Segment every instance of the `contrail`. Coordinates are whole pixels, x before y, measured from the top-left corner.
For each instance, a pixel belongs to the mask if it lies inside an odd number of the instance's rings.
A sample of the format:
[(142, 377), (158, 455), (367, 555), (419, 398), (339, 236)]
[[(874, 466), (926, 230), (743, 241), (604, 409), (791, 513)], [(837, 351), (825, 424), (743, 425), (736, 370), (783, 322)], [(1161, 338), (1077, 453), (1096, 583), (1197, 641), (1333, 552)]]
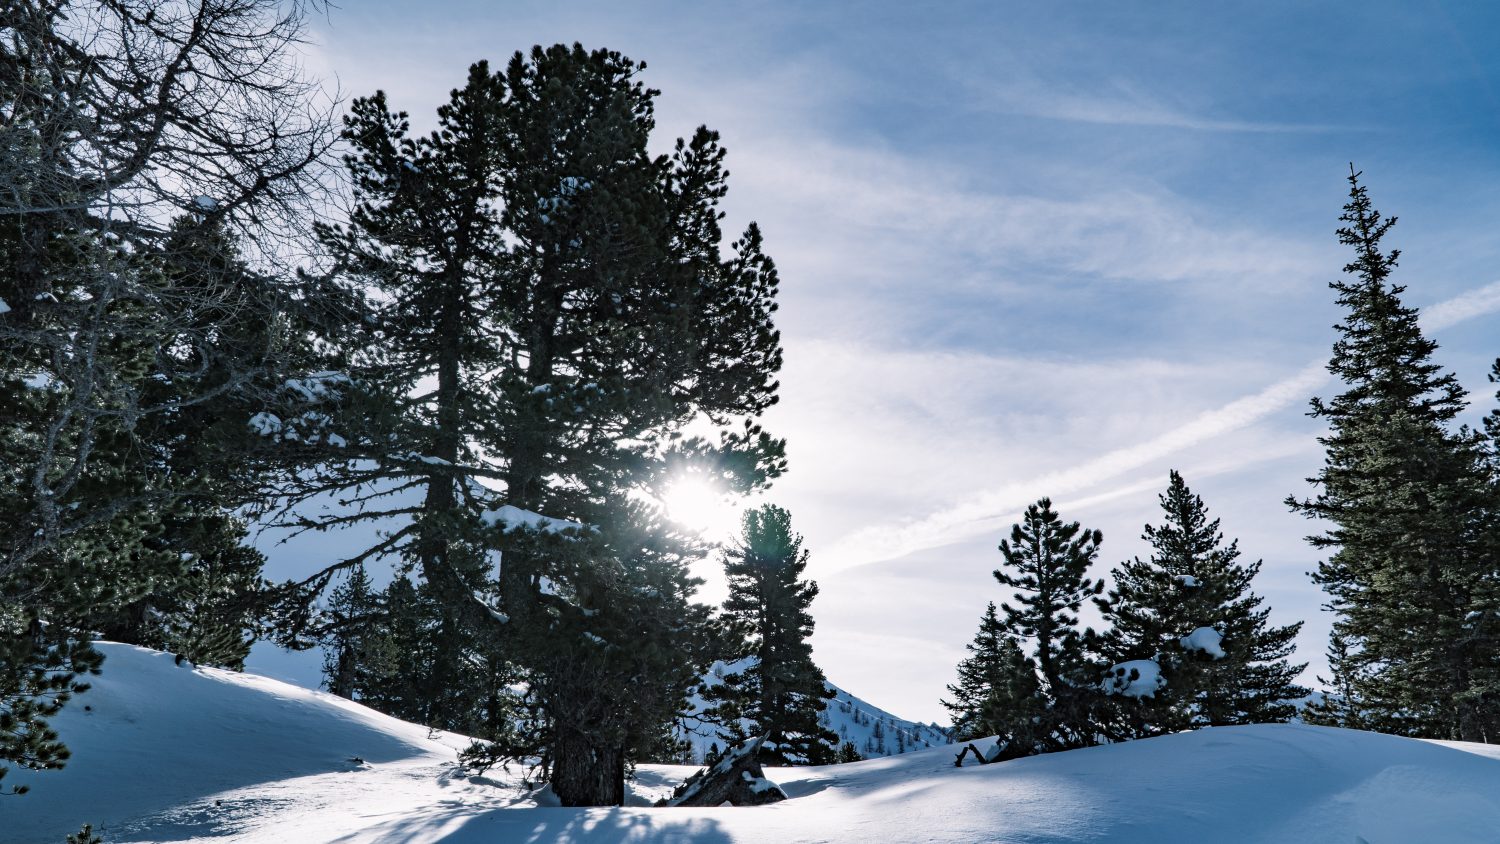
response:
[[(1109, 452), (1072, 468), (1036, 477), (977, 494), (964, 503), (900, 525), (865, 528), (851, 533), (826, 552), (826, 557), (841, 567), (891, 559), (919, 550), (949, 544), (991, 530), (995, 522), (1012, 516), (1042, 494), (1063, 495), (1081, 491), (1197, 444), (1249, 426), (1307, 397), (1331, 379), (1324, 360), (1319, 360), (1256, 393), (1204, 413), (1185, 424), (1141, 443)], [(1430, 306), (1421, 312), (1420, 323), (1424, 331), (1440, 330), (1481, 315), (1500, 311), (1500, 282), (1495, 282)]]

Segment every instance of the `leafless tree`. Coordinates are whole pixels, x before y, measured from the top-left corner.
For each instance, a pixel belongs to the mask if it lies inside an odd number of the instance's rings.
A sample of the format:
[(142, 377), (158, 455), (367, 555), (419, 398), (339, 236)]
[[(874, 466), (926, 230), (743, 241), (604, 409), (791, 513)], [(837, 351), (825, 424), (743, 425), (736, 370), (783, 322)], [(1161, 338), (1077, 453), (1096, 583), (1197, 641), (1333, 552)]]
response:
[(47, 721), (81, 685), (74, 678), (97, 668), (100, 656), (87, 645), (90, 613), (154, 589), (186, 564), (142, 551), (155, 519), (231, 467), (231, 454), (206, 450), (183, 460), (208, 407), (277, 388), (312, 295), (286, 268), (300, 235), (320, 208), (321, 174), (332, 144), (334, 101), (298, 65), (308, 6), (293, 0), (0, 0), (0, 717), (0, 777), (8, 762), (31, 768), (60, 767), (67, 754)]
[[(319, 208), (322, 166), (333, 142), (333, 103), (298, 64), (307, 6), (293, 0), (0, 0), (0, 250), (5, 268), (0, 284), (0, 379), (18, 399), (0, 413), (10, 443), (1, 487), (16, 518), (0, 528), (0, 578), (64, 539), (171, 496), (174, 486), (139, 477), (111, 499), (79, 505), (103, 436), (132, 438), (146, 423), (240, 389), (264, 373), (281, 349), (263, 348), (255, 361), (193, 391), (150, 391), (145, 382), (185, 383), (223, 360), (221, 323), (239, 318), (274, 318), (274, 302), (300, 299), (281, 263)], [(181, 261), (185, 226), (211, 231), (244, 256), (240, 282), (229, 285)]]

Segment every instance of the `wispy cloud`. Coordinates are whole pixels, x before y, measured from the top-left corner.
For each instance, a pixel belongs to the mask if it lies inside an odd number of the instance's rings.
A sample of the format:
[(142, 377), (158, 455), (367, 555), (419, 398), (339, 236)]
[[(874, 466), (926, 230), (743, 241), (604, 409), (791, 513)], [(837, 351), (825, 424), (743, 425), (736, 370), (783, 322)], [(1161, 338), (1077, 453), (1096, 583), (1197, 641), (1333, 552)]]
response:
[(1202, 132), (1265, 133), (1318, 133), (1339, 130), (1344, 127), (1320, 124), (1248, 120), (1207, 116), (1167, 102), (1122, 79), (1115, 79), (1084, 89), (1075, 86), (1012, 73), (984, 90), (979, 101), (996, 111), (1038, 118), (1113, 126), (1157, 127)]
[[(1305, 399), (1330, 380), (1324, 360), (1319, 360), (1257, 392), (1201, 414), (1185, 424), (1134, 445), (1115, 449), (1073, 467), (1029, 478), (970, 496), (966, 501), (900, 525), (867, 527), (850, 534), (825, 553), (840, 567), (899, 557), (919, 550), (956, 542), (989, 531), (1042, 494), (1065, 495), (1098, 488), (1101, 484), (1193, 446), (1248, 427)], [(1500, 311), (1500, 281), (1433, 305), (1423, 311), (1422, 325), (1426, 330), (1439, 330), (1479, 316)], [(1245, 455), (1244, 461), (1261, 460), (1265, 455)]]
[(1434, 331), (1443, 329), (1475, 317), (1500, 311), (1500, 280), (1464, 293), (1424, 309), (1420, 313), (1420, 325), (1426, 331)]

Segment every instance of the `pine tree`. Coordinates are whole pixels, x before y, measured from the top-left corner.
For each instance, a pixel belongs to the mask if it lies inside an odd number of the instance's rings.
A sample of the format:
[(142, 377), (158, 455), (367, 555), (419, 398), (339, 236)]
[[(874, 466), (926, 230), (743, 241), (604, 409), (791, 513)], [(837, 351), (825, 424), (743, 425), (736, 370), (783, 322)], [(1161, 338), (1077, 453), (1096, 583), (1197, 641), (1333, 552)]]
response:
[[(638, 80), (643, 67), (616, 52), (558, 45), (517, 54), (499, 73), (480, 62), (439, 113), (439, 132), (412, 138), (405, 115), (389, 111), (383, 93), (354, 101), (345, 130), (357, 201), (348, 225), (320, 227), (323, 242), (340, 259), (345, 287), (375, 289), (369, 319), (350, 324), (335, 345), (347, 351), (353, 388), (336, 421), (345, 444), (317, 463), (319, 478), (289, 473), (288, 488), (361, 490), (362, 518), (398, 520), (390, 536), (301, 584), (308, 601), (341, 569), (378, 556), (402, 556), (460, 624), (490, 640), (525, 674), (528, 733), (493, 752), (536, 761), (567, 806), (623, 802), (625, 769), (635, 759), (655, 751), (703, 667), (699, 626), (708, 614), (690, 601), (696, 586), (685, 565), (704, 548), (639, 501), (691, 468), (742, 492), (761, 487), (783, 470), (784, 446), (753, 423), (775, 399), (780, 340), (771, 322), (778, 277), (753, 226), (725, 252), (719, 224), (726, 177), (717, 135), (703, 128), (664, 157), (648, 153), (656, 93)], [(456, 562), (472, 548), (499, 550), (504, 560), (493, 602), (474, 599), (479, 584)], [(504, 523), (493, 516), (497, 503), (586, 525), (566, 536)], [(694, 418), (719, 426), (718, 442), (680, 434)], [(382, 506), (393, 487), (421, 490), (421, 504)], [(327, 529), (345, 516), (292, 516), (307, 529)], [(499, 499), (476, 482), (481, 477), (504, 486)]]
[(330, 594), (328, 613), (331, 617), (329, 634), (325, 644), (325, 657), (323, 671), (326, 686), (332, 693), (351, 700), (360, 699), (371, 684), (372, 676), (378, 669), (376, 664), (383, 612), (364, 565), (359, 565), (350, 570), (344, 583)]
[[(1496, 456), (1500, 456), (1500, 391), (1496, 393), (1497, 407), (1486, 416), (1484, 424), (1491, 441), (1492, 451)], [(1491, 383), (1500, 384), (1500, 358), (1497, 358), (1488, 377)]]
[(987, 607), (974, 641), (966, 647), (970, 654), (958, 665), (958, 683), (947, 687), (952, 700), (940, 701), (952, 718), (952, 736), (960, 742), (991, 736), (999, 736), (1006, 749), (1016, 750), (1037, 748), (1042, 743), (1036, 729), (1044, 710), (1035, 664), (1028, 658), (997, 616), (995, 604), (991, 602)]
[(1407, 735), (1489, 742), (1500, 738), (1500, 696), (1496, 695), (1497, 629), (1496, 561), (1492, 538), (1497, 530), (1494, 488), (1476, 435), (1449, 427), (1465, 406), (1465, 393), (1453, 375), (1431, 360), (1437, 345), (1422, 335), (1416, 309), (1401, 304), (1402, 287), (1389, 281), (1400, 253), (1382, 251), (1382, 241), (1396, 221), (1378, 213), (1351, 167), (1349, 203), (1345, 205), (1338, 239), (1356, 252), (1342, 279), (1330, 283), (1345, 314), (1328, 368), (1345, 386), (1331, 401), (1313, 398), (1311, 415), (1329, 423), (1324, 468), (1309, 481), (1319, 488), (1312, 500), (1287, 499), (1293, 510), (1332, 526), (1309, 539), (1314, 547), (1332, 551), (1314, 575), (1338, 616), (1333, 628), (1347, 650), (1335, 668), (1335, 684), (1352, 696), (1344, 702), (1362, 712), (1371, 728)]
[(859, 751), (852, 741), (845, 741), (839, 747), (835, 761), (839, 763), (856, 762), (861, 761), (865, 758)]
[[(1105, 599), (1095, 599), (1109, 627), (1099, 643), (1104, 656), (1115, 663), (1146, 659), (1158, 662), (1165, 685), (1152, 696), (1122, 700), (1131, 736), (1163, 734), (1205, 724), (1214, 726), (1285, 721), (1295, 713), (1294, 701), (1308, 692), (1293, 682), (1304, 666), (1287, 664), (1300, 623), (1281, 627), (1267, 627), (1268, 611), (1249, 587), (1262, 563), (1240, 564), (1237, 540), (1224, 544), (1219, 519), (1209, 520), (1202, 498), (1192, 493), (1179, 473), (1171, 471), (1167, 491), (1158, 497), (1166, 519), (1160, 526), (1146, 525), (1142, 536), (1154, 549), (1149, 559), (1125, 561), (1111, 573), (1115, 586)], [(1188, 638), (1204, 628), (1213, 632), (1198, 642)]]
[[(1097, 744), (1099, 698), (1097, 669), (1087, 649), (1093, 632), (1079, 629), (1078, 610), (1084, 601), (1102, 591), (1103, 583), (1086, 576), (1103, 536), (1098, 530), (1083, 530), (1078, 522), (1063, 523), (1046, 497), (1027, 508), (1023, 518), (999, 547), (1008, 568), (994, 571), (994, 577), (1004, 587), (1015, 590), (1016, 606), (1001, 604), (1002, 625), (1008, 637), (1034, 642), (1033, 660), (1039, 676), (1039, 714), (1032, 737), (1016, 731), (1016, 741), (1002, 749), (1007, 757)], [(1025, 689), (1024, 677), (1018, 677), (1019, 689)]]
[(1356, 690), (1354, 681), (1358, 668), (1350, 660), (1351, 652), (1348, 640), (1338, 629), (1333, 629), (1326, 653), (1332, 679), (1318, 677), (1319, 682), (1331, 688), (1309, 702), (1301, 714), (1302, 720), (1309, 724), (1357, 729), (1371, 729), (1371, 722), (1362, 709), (1362, 699)]
[(704, 698), (713, 704), (703, 717), (719, 725), (719, 736), (729, 745), (767, 734), (759, 760), (766, 765), (829, 764), (837, 757), (838, 737), (819, 719), (833, 693), (813, 659), (809, 638), (815, 625), (808, 609), (819, 591), (815, 583), (802, 579), (809, 558), (800, 535), (792, 532), (789, 511), (771, 504), (744, 513), (740, 540), (724, 554), (724, 566), (730, 592), (723, 607), (726, 620), (747, 632), (746, 640), (736, 658), (751, 657), (744, 669), (725, 675), (723, 683), (705, 689)]

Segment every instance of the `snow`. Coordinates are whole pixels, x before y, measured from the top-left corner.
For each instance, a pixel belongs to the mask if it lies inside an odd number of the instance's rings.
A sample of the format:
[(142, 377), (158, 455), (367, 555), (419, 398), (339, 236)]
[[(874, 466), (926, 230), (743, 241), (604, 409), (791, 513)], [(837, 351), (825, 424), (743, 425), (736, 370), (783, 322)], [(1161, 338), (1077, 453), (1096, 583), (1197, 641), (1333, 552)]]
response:
[(1156, 691), (1166, 685), (1165, 680), (1160, 675), (1160, 665), (1154, 660), (1132, 660), (1113, 665), (1106, 674), (1100, 687), (1108, 694), (1137, 698), (1146, 697), (1154, 697)]
[(303, 400), (311, 402), (320, 401), (336, 395), (339, 387), (352, 383), (351, 379), (343, 373), (331, 371), (321, 371), (308, 374), (306, 377), (289, 379), (283, 383), (282, 388), (297, 395)]
[(1223, 659), (1226, 655), (1221, 645), (1223, 637), (1218, 631), (1210, 627), (1198, 627), (1187, 636), (1183, 637), (1179, 640), (1184, 649), (1206, 652), (1215, 659)]
[(271, 413), (262, 411), (255, 414), (248, 419), (248, 426), (252, 432), (264, 437), (276, 437), (282, 433), (284, 425), (280, 418)]
[(510, 774), (467, 777), (453, 761), (466, 739), (397, 721), (345, 700), (257, 676), (177, 665), (169, 655), (107, 642), (105, 672), (55, 720), (75, 755), (61, 772), (12, 771), (5, 782), (32, 785), (32, 794), (6, 799), (0, 841), (58, 841), (88, 821), (110, 842), (202, 841), (229, 844), (402, 842), (460, 844), (650, 841), (735, 844), (1007, 841), (1046, 844), (1070, 842), (1360, 842), (1492, 842), (1500, 825), (1500, 748), (1291, 724), (1218, 728), (982, 766), (953, 767), (954, 748), (938, 748), (846, 765), (765, 771), (791, 799), (768, 807), (650, 809), (696, 767), (640, 765), (625, 808), (560, 809), (547, 791), (525, 793)]
[(557, 533), (569, 530), (583, 531), (586, 526), (577, 522), (549, 517), (511, 505), (504, 505), (496, 509), (484, 511), (480, 518), (485, 524), (498, 527), (506, 531), (522, 528), (551, 533)]
[(473, 599), (481, 605), (488, 613), (493, 618), (501, 623), (508, 623), (510, 619), (508, 615), (500, 611), (491, 605), (479, 591), (476, 590), (471, 592)]
[(1184, 588), (1192, 588), (1197, 587), (1201, 584), (1198, 579), (1191, 575), (1178, 575), (1173, 578)]

